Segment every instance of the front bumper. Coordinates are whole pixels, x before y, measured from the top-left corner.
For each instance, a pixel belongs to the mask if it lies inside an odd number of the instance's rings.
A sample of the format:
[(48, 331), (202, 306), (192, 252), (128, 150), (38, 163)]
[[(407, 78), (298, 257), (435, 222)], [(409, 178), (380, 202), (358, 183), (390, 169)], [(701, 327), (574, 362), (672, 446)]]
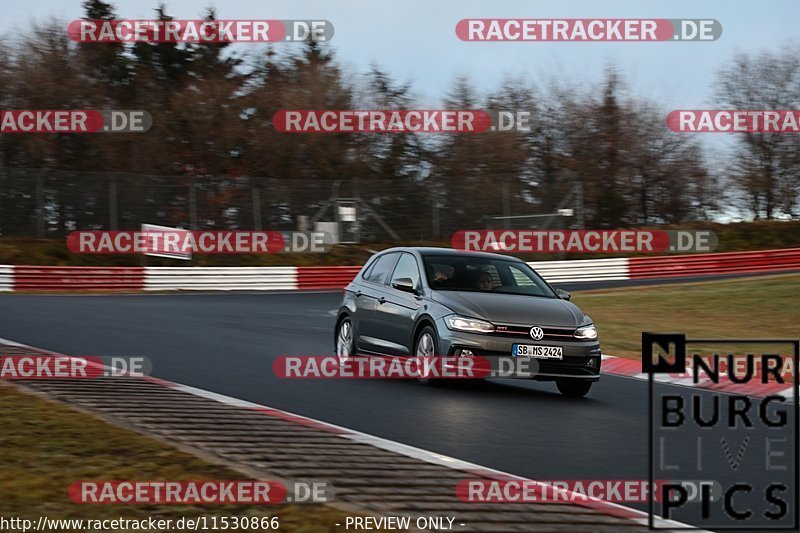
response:
[[(439, 353), (450, 356), (457, 355), (458, 350), (467, 349), (475, 356), (485, 357), (491, 362), (493, 376), (498, 377), (549, 381), (561, 378), (569, 378), (596, 381), (600, 378), (601, 354), (599, 341), (559, 340), (549, 340), (535, 341), (521, 337), (497, 336), (462, 332), (450, 330), (441, 318), (436, 324), (439, 335)], [(563, 359), (546, 359), (512, 356), (512, 344), (533, 344), (545, 346), (561, 346), (563, 351)]]

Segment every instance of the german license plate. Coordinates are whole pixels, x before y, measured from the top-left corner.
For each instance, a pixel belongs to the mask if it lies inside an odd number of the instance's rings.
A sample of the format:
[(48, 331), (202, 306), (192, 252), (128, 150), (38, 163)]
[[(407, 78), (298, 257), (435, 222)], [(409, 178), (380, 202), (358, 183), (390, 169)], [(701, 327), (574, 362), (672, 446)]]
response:
[(517, 356), (521, 356), (537, 358), (542, 358), (563, 359), (563, 352), (562, 347), (544, 346), (520, 344), (514, 344), (512, 350), (512, 355)]

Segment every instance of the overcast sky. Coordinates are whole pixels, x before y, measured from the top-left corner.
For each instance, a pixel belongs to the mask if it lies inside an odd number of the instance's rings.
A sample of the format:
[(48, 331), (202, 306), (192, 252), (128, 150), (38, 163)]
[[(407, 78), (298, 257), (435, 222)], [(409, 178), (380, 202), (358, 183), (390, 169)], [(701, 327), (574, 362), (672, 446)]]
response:
[[(782, 44), (799, 39), (800, 2), (796, 0), (766, 0), (738, 2), (727, 0), (668, 0), (656, 1), (634, 0), (490, 0), (383, 0), (166, 0), (168, 14), (178, 18), (198, 18), (208, 6), (216, 6), (219, 18), (268, 19), (326, 19), (334, 23), (335, 35), (332, 44), (340, 61), (347, 67), (364, 72), (373, 61), (401, 79), (410, 80), (423, 103), (435, 104), (457, 74), (466, 74), (480, 88), (493, 88), (504, 76), (521, 74), (535, 80), (554, 76), (568, 80), (599, 80), (605, 65), (616, 64), (636, 94), (658, 100), (670, 108), (687, 108), (711, 105), (711, 87), (716, 71), (738, 51), (777, 50)], [(715, 42), (597, 43), (502, 42), (498, 43), (462, 42), (455, 36), (455, 23), (462, 18), (490, 18), (715, 18), (723, 25), (723, 36)], [(4, 2), (0, 33), (27, 27), (33, 21), (54, 17), (68, 21), (82, 16), (81, 0), (28, 0)], [(153, 18), (157, 0), (117, 0), (112, 2), (121, 18)], [(281, 47), (300, 46), (282, 42)], [(256, 47), (265, 45), (247, 44), (243, 47)]]

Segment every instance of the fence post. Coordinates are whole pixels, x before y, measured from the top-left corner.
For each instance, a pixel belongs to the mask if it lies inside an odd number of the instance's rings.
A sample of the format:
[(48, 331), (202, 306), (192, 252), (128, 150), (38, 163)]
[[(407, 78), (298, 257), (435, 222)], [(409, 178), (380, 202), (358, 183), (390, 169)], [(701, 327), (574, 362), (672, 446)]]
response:
[(117, 194), (117, 174), (112, 174), (110, 178), (109, 187), (109, 229), (113, 231), (118, 230), (118, 224), (117, 203), (118, 199)]
[(252, 189), (253, 215), (254, 230), (261, 231), (262, 227), (261, 212), (260, 189), (258, 186), (253, 186)]
[(44, 180), (43, 171), (39, 171), (37, 174), (36, 183), (36, 229), (38, 238), (43, 238), (45, 233), (44, 208), (43, 206), (44, 202)]
[(510, 229), (511, 222), (509, 218), (511, 214), (509, 191), (508, 177), (504, 175), (502, 186), (502, 208), (504, 217), (504, 229)]
[(440, 238), (440, 231), (439, 208), (438, 191), (434, 188), (432, 191), (432, 214), (431, 218), (432, 224), (432, 237), (434, 240)]
[(197, 207), (196, 200), (195, 179), (193, 175), (190, 179), (189, 190), (189, 208), (190, 230), (197, 230)]

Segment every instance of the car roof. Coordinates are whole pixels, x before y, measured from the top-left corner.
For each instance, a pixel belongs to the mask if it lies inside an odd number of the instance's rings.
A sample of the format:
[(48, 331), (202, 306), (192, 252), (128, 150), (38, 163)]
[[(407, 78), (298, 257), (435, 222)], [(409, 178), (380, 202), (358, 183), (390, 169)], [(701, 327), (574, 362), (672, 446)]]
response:
[(422, 256), (431, 255), (446, 255), (460, 257), (475, 257), (489, 259), (498, 259), (525, 262), (516, 257), (500, 254), (485, 252), (468, 251), (441, 247), (395, 247), (389, 249), (383, 250), (379, 252), (380, 254), (392, 252), (415, 252)]

